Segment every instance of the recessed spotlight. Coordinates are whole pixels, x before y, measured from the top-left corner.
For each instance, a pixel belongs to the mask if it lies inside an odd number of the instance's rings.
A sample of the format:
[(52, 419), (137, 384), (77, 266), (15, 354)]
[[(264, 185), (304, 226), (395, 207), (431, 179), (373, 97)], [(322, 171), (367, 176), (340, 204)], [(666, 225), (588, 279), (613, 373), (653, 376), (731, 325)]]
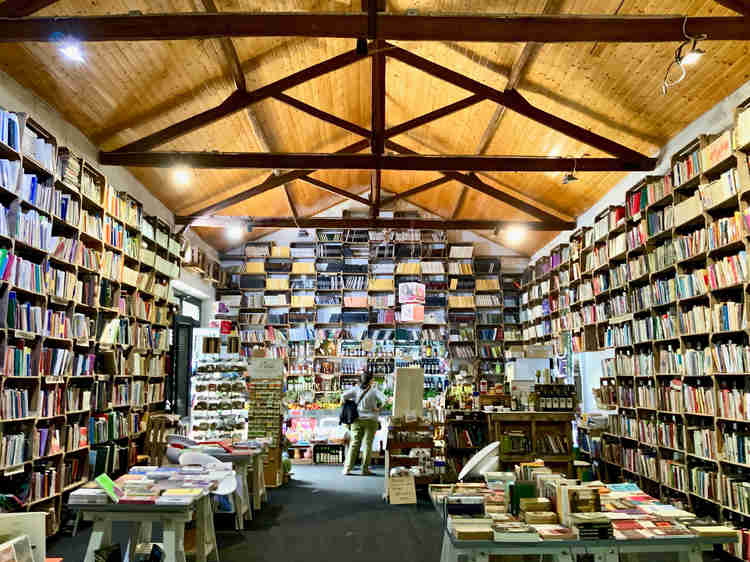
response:
[(242, 237), (246, 230), (246, 229), (239, 225), (234, 225), (227, 228), (227, 237), (232, 241), (239, 241)]
[(60, 51), (65, 57), (75, 62), (82, 63), (84, 62), (83, 54), (79, 43), (75, 42), (68, 42), (61, 45)]
[(525, 236), (526, 232), (526, 228), (519, 225), (508, 227), (505, 231), (505, 238), (507, 242), (514, 243), (520, 243)]
[(185, 186), (190, 182), (191, 178), (191, 174), (190, 169), (185, 166), (176, 166), (173, 171), (173, 179), (175, 183), (181, 186)]

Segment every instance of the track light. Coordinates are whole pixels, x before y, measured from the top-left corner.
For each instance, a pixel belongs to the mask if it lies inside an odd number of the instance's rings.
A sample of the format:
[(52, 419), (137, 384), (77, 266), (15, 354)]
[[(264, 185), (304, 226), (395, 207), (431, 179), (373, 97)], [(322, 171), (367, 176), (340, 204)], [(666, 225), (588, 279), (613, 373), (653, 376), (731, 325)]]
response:
[(563, 185), (568, 184), (575, 181), (579, 181), (575, 174), (576, 170), (577, 161), (574, 157), (573, 162), (573, 168), (572, 172), (567, 173), (563, 176), (562, 181)]
[(682, 61), (683, 65), (689, 66), (697, 63), (706, 52), (697, 46), (698, 41), (696, 38), (693, 42), (693, 45), (691, 49), (684, 57)]
[[(669, 89), (683, 81), (685, 79), (687, 72), (685, 67), (697, 63), (705, 53), (698, 45), (698, 41), (707, 39), (707, 35), (703, 34), (695, 36), (688, 34), (686, 29), (687, 17), (683, 19), (683, 33), (685, 40), (679, 45), (675, 51), (674, 58), (667, 67), (661, 88), (662, 95), (666, 95)], [(675, 79), (671, 78), (675, 66), (679, 69), (679, 76)], [(692, 46), (686, 54), (682, 53), (692, 42)]]

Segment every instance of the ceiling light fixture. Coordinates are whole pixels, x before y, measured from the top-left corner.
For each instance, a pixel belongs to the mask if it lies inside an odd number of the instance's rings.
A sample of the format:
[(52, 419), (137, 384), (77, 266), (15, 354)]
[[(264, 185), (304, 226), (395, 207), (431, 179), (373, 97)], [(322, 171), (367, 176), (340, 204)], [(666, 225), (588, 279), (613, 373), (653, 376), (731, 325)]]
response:
[[(699, 41), (707, 39), (707, 34), (702, 34), (695, 36), (688, 34), (686, 29), (687, 19), (687, 15), (683, 21), (682, 29), (685, 40), (679, 45), (675, 51), (673, 59), (667, 67), (661, 88), (662, 95), (666, 95), (669, 89), (683, 81), (685, 79), (687, 72), (685, 67), (697, 63), (706, 52), (697, 46)], [(675, 79), (669, 78), (675, 66), (679, 69), (679, 76)], [(692, 46), (686, 54), (682, 53), (692, 42)]]
[(520, 243), (525, 236), (526, 232), (526, 228), (520, 225), (517, 225), (508, 227), (505, 231), (505, 238), (507, 242), (512, 243)]
[(191, 173), (189, 168), (181, 165), (177, 166), (173, 169), (173, 179), (176, 184), (180, 186), (185, 186), (190, 183), (191, 177)]
[(60, 52), (68, 59), (78, 63), (82, 63), (85, 62), (81, 48), (80, 43), (76, 42), (64, 42), (60, 48)]

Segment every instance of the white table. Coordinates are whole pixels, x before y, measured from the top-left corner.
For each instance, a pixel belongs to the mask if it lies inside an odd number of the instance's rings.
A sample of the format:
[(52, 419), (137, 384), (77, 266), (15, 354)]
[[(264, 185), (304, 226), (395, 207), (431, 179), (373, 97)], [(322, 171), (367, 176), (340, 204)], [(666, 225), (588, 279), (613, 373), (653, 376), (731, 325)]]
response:
[(728, 537), (683, 537), (631, 540), (573, 540), (521, 542), (458, 541), (445, 527), (440, 562), (458, 562), (460, 556), (465, 562), (487, 562), (490, 555), (551, 555), (554, 562), (574, 562), (578, 554), (593, 554), (595, 562), (618, 562), (620, 554), (663, 552), (678, 552), (680, 562), (703, 562), (702, 552), (715, 545), (730, 543), (736, 540)]
[(95, 551), (102, 547), (110, 545), (112, 540), (112, 523), (116, 521), (131, 523), (129, 550), (131, 558), (138, 543), (151, 542), (153, 522), (160, 522), (163, 527), (163, 538), (164, 562), (185, 562), (184, 533), (186, 523), (191, 522), (195, 513), (196, 521), (196, 562), (206, 562), (209, 554), (213, 553), (215, 561), (219, 562), (219, 557), (215, 534), (210, 496), (206, 494), (201, 496), (188, 505), (182, 506), (141, 505), (127, 504), (71, 505), (70, 507), (79, 510), (84, 520), (93, 521), (93, 528), (86, 551), (84, 562), (95, 562)]

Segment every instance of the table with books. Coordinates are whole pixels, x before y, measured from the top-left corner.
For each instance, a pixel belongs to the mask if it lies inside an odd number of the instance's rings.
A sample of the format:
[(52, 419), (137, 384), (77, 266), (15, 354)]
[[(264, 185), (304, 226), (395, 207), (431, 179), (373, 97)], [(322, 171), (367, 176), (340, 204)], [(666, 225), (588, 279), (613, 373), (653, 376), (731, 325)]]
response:
[(213, 508), (210, 494), (226, 479), (237, 478), (229, 463), (218, 463), (209, 467), (182, 466), (176, 467), (138, 466), (131, 468), (130, 472), (113, 481), (106, 474), (102, 474), (88, 484), (71, 493), (69, 506), (80, 511), (83, 519), (93, 522), (93, 528), (83, 562), (95, 562), (96, 551), (111, 544), (113, 522), (117, 521), (131, 523), (131, 529), (128, 552), (134, 553), (139, 545), (150, 544), (152, 537), (152, 524), (159, 521), (163, 527), (163, 543), (159, 546), (163, 551), (163, 562), (185, 562), (186, 543), (185, 536), (185, 525), (195, 519), (195, 557), (198, 562), (205, 562), (211, 552), (218, 561), (218, 552), (213, 521)]
[(592, 554), (597, 562), (618, 562), (620, 554), (629, 554), (670, 551), (679, 553), (681, 562), (702, 562), (704, 550), (738, 543), (737, 531), (714, 521), (698, 519), (694, 514), (656, 500), (631, 483), (605, 485), (600, 482), (584, 482), (566, 478), (538, 461), (519, 465), (514, 473), (495, 472), (485, 473), (485, 483), (476, 483), (430, 486), (430, 496), (442, 519), (443, 535), (441, 562), (457, 562), (460, 557), (476, 562), (488, 560), (490, 555), (550, 555), (557, 562), (572, 562), (578, 554)]

